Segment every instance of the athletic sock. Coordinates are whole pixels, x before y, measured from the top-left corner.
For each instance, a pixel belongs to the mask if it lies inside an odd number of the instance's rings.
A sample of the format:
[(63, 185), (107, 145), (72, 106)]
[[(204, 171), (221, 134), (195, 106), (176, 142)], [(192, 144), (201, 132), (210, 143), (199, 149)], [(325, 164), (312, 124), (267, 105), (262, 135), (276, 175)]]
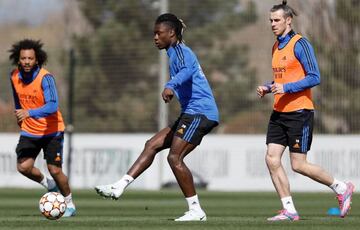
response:
[(337, 194), (344, 194), (347, 188), (347, 185), (345, 183), (334, 178), (334, 182), (329, 187)]
[(125, 174), (127, 175), (125, 175), (118, 181), (113, 184), (115, 186), (113, 187), (124, 189), (130, 184), (134, 181), (134, 178), (129, 175)]
[(48, 182), (47, 177), (43, 175), (43, 178), (41, 182), (40, 183), (44, 188), (48, 189), (49, 185), (48, 187)]
[(187, 197), (185, 198), (188, 204), (189, 210), (193, 210), (198, 211), (202, 210), (200, 205), (199, 200), (197, 195), (195, 195), (191, 197)]
[(56, 187), (56, 182), (52, 179), (49, 178), (44, 175), (43, 174), (43, 178), (41, 182), (40, 183), (42, 186), (48, 190), (50, 190)]
[(57, 185), (55, 181), (55, 180), (48, 178), (46, 178), (48, 186), (48, 188), (49, 190), (54, 189)]
[(70, 193), (69, 195), (65, 197), (65, 203), (66, 203), (68, 208), (75, 208), (75, 206), (72, 200), (72, 194)]
[(288, 212), (293, 213), (297, 213), (296, 209), (295, 209), (293, 201), (291, 196), (286, 197), (282, 198), (281, 197), (281, 201), (284, 209), (286, 209)]

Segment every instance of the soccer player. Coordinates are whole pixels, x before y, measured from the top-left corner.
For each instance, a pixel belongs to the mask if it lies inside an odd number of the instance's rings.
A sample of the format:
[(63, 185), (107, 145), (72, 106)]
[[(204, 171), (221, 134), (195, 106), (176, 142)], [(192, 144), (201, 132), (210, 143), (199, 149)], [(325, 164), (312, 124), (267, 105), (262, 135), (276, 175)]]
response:
[(199, 145), (203, 137), (218, 125), (219, 120), (217, 107), (211, 89), (198, 61), (196, 56), (190, 48), (183, 43), (183, 31), (185, 27), (182, 21), (172, 14), (167, 13), (159, 16), (155, 22), (154, 31), (154, 40), (155, 44), (158, 49), (166, 49), (169, 58), (170, 70), (170, 79), (166, 84), (162, 94), (162, 98), (165, 103), (169, 103), (175, 94), (180, 103), (182, 111), (178, 119), (171, 125), (161, 130), (146, 142), (144, 149), (138, 158), (126, 174), (118, 181), (109, 185), (101, 185), (95, 187), (97, 193), (104, 197), (109, 197), (115, 199), (119, 198), (127, 186), (151, 165), (156, 154), (164, 149), (170, 148), (169, 154), (167, 159), (188, 204), (189, 210), (182, 216), (174, 220), (177, 221), (206, 221), (206, 214), (202, 209), (197, 195), (195, 189), (191, 172), (185, 164), (183, 160), (187, 155)]
[(287, 5), (287, 1), (283, 1), (282, 4), (274, 5), (270, 11), (270, 21), (272, 30), (277, 39), (273, 47), (272, 54), (273, 83), (257, 87), (257, 95), (262, 98), (265, 94), (270, 93), (274, 94), (274, 102), (273, 111), (269, 122), (266, 142), (267, 146), (266, 163), (271, 176), (272, 181), (281, 200), (283, 207), (279, 214), (267, 219), (270, 221), (277, 221), (288, 220), (295, 221), (300, 219), (293, 202), (290, 192), (290, 188), (287, 176), (281, 162), (281, 158), (286, 147), (288, 146), (290, 151), (290, 158), (292, 169), (297, 172), (329, 187), (336, 193), (341, 212), (340, 216), (345, 217), (349, 210), (354, 189), (354, 185), (350, 182), (346, 183), (333, 178), (330, 174), (320, 167), (311, 163), (307, 162), (307, 153), (310, 149), (312, 138), (314, 111), (314, 107), (311, 95), (311, 88), (320, 83), (320, 77), (319, 68), (314, 53), (313, 49), (308, 40), (293, 31), (291, 25), (293, 17), (297, 15), (293, 8)]
[[(59, 191), (64, 195), (67, 207), (64, 217), (74, 216), (76, 212), (74, 204), (72, 201), (72, 196), (67, 177), (62, 170), (63, 153), (64, 127), (63, 119), (58, 107), (58, 99), (54, 76), (42, 67), (47, 61), (47, 54), (42, 48), (43, 44), (39, 41), (28, 39), (24, 39), (12, 45), (9, 58), (16, 67), (11, 74), (11, 82), (15, 105), (15, 114), (17, 122), (21, 129), (20, 138), (16, 148), (17, 158), (17, 170), (22, 174), (32, 180), (41, 184), (49, 191)], [(46, 177), (38, 168), (34, 167), (34, 162), (42, 148), (48, 169), (53, 179)]]

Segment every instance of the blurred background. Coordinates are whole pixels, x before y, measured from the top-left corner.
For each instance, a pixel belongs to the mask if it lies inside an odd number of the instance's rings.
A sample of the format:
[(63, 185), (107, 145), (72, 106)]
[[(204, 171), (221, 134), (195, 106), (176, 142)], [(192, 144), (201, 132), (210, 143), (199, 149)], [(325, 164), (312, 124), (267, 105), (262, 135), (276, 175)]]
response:
[[(184, 35), (185, 43), (195, 51), (213, 90), (220, 112), (221, 124), (185, 159), (194, 176), (195, 183), (201, 187), (213, 190), (258, 191), (263, 190), (274, 191), (264, 160), (266, 130), (274, 99), (269, 95), (263, 99), (257, 98), (255, 88), (259, 85), (272, 81), (271, 50), (275, 40), (269, 21), (269, 10), (275, 4), (280, 4), (280, 0), (69, 0), (0, 0), (0, 117), (0, 187), (39, 187), (16, 171), (16, 156), (14, 152), (19, 136), (19, 131), (13, 114), (14, 106), (8, 73), (15, 67), (10, 65), (8, 51), (13, 43), (25, 38), (38, 39), (42, 41), (49, 57), (46, 67), (55, 76), (60, 100), (60, 107), (67, 125), (67, 132), (64, 149), (64, 170), (71, 179), (71, 186), (77, 188), (91, 188), (99, 184), (111, 183), (125, 173), (139, 155), (145, 142), (155, 132), (177, 118), (180, 107), (176, 99), (166, 105), (161, 99), (160, 94), (168, 77), (165, 51), (160, 51), (154, 46), (153, 37), (154, 21), (161, 12), (173, 12), (188, 25)], [(315, 136), (308, 160), (322, 166), (336, 177), (360, 184), (360, 148), (358, 144), (360, 131), (360, 13), (360, 0), (289, 0), (288, 4), (297, 10), (300, 15), (294, 19), (293, 29), (308, 38), (314, 47), (321, 73), (322, 84), (312, 90), (316, 108)], [(133, 184), (131, 188), (156, 189), (178, 185), (166, 161), (166, 154), (159, 154), (150, 168)], [(325, 187), (291, 171), (288, 154), (284, 154), (284, 163), (292, 182), (292, 189), (298, 191), (329, 191)], [(46, 172), (45, 161), (38, 157), (36, 165)]]
[[(271, 61), (271, 50), (274, 40), (269, 21), (269, 9), (282, 1), (244, 0), (173, 0), (169, 1), (151, 0), (0, 0), (0, 73), (1, 77), (0, 90), (0, 132), (19, 132), (12, 112), (14, 108), (9, 78), (11, 68), (8, 51), (13, 43), (24, 38), (41, 39), (50, 58), (46, 67), (56, 78), (62, 113), (68, 122), (71, 110), (73, 115), (74, 133), (152, 133), (158, 130), (160, 122), (160, 92), (163, 86), (159, 83), (160, 69), (159, 52), (153, 43), (153, 23), (163, 8), (162, 4), (166, 1), (168, 10), (184, 20), (187, 27), (184, 37), (186, 44), (194, 50), (213, 89), (220, 110), (221, 124), (213, 133), (222, 134), (264, 134), (272, 107), (272, 96), (259, 100), (256, 96), (255, 90), (256, 86), (272, 80)], [(297, 10), (300, 15), (294, 19), (294, 29), (309, 39), (313, 46), (319, 63), (322, 80), (321, 85), (314, 89), (314, 99), (316, 107), (316, 132), (323, 134), (360, 134), (360, 128), (360, 22), (360, 0), (289, 0), (288, 4)], [(161, 118), (170, 122), (177, 118), (179, 111), (179, 103), (175, 100), (170, 103), (168, 116)], [(74, 91), (71, 95), (71, 81)]]
[[(68, 177), (80, 215), (73, 221), (60, 223), (62, 230), (67, 223), (71, 229), (127, 227), (153, 229), (175, 229), (169, 220), (182, 212), (184, 205), (180, 189), (163, 153), (157, 155), (153, 163), (128, 189), (147, 190), (126, 193), (126, 198), (119, 203), (110, 203), (98, 198), (93, 190), (95, 185), (112, 183), (124, 175), (142, 150), (144, 143), (153, 133), (177, 118), (180, 107), (176, 99), (165, 105), (160, 98), (168, 67), (163, 63), (165, 53), (153, 45), (153, 24), (160, 12), (171, 12), (183, 19), (187, 26), (184, 36), (186, 44), (195, 51), (215, 95), (220, 112), (221, 124), (202, 140), (202, 144), (184, 159), (192, 172), (196, 187), (211, 191), (199, 190), (202, 202), (212, 220), (203, 228), (210, 229), (253, 229), (264, 229), (264, 219), (279, 207), (278, 200), (264, 160), (266, 149), (265, 138), (268, 121), (272, 110), (273, 99), (271, 95), (259, 100), (256, 95), (256, 86), (272, 81), (271, 50), (275, 40), (269, 23), (269, 9), (276, 4), (280, 4), (282, 0), (0, 0), (0, 214), (1, 230), (22, 226), (28, 230), (30, 225), (43, 229), (47, 223), (37, 220), (37, 204), (42, 186), (17, 173), (15, 149), (19, 138), (19, 129), (13, 114), (14, 108), (9, 75), (14, 66), (10, 64), (8, 51), (15, 42), (25, 38), (41, 40), (49, 57), (46, 67), (55, 77), (60, 101), (60, 108), (67, 124), (67, 134), (65, 138), (63, 168)], [(293, 21), (294, 30), (309, 39), (315, 50), (321, 73), (321, 84), (312, 90), (316, 108), (315, 134), (308, 160), (323, 167), (339, 180), (351, 181), (360, 186), (360, 0), (288, 0), (288, 4), (297, 10), (299, 15)], [(330, 189), (291, 170), (287, 151), (282, 159), (293, 192), (328, 192), (329, 194), (295, 193), (300, 212), (306, 216), (300, 226), (321, 229), (357, 229), (360, 209), (356, 200), (349, 220), (322, 218), (328, 208), (337, 206)], [(49, 176), (41, 153), (35, 165)], [(153, 192), (148, 191), (176, 187), (175, 191), (165, 190)], [(247, 193), (218, 193), (217, 191), (239, 191)], [(34, 191), (13, 188), (30, 188)], [(278, 227), (266, 225), (274, 230)], [(200, 229), (198, 224), (192, 229)]]

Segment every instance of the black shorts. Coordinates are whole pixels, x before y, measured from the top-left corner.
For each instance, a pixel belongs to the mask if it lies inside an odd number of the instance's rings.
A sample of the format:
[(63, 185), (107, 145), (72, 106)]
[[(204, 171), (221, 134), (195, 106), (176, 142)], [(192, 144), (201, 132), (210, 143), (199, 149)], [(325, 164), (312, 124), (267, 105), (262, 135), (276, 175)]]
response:
[(305, 153), (309, 151), (311, 146), (312, 140), (314, 114), (314, 110), (301, 110), (293, 112), (281, 112), (273, 111), (272, 115), (271, 115), (267, 133), (266, 144), (272, 143), (279, 144), (285, 146), (289, 146), (290, 152)]
[(188, 114), (181, 114), (179, 118), (170, 126), (171, 130), (173, 131), (175, 136), (179, 137), (185, 141), (190, 143), (194, 145), (198, 145), (200, 144), (203, 137), (207, 134), (215, 127), (218, 125), (218, 122), (210, 120), (204, 115), (198, 114), (194, 115)]
[(31, 158), (36, 159), (42, 148), (44, 154), (44, 158), (48, 164), (56, 165), (61, 167), (63, 160), (63, 145), (64, 137), (63, 132), (61, 135), (50, 137), (35, 138), (24, 136), (20, 136), (20, 138), (17, 147), (16, 146), (17, 159), (24, 158)]

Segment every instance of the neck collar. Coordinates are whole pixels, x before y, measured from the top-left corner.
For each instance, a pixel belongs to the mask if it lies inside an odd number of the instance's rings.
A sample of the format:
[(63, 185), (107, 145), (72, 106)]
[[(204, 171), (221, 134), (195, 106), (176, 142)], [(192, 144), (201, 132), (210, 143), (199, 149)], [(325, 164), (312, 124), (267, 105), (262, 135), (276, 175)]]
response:
[(290, 31), (284, 36), (278, 36), (277, 39), (279, 42), (280, 43), (288, 42), (292, 37), (296, 35), (296, 33), (292, 30)]
[(172, 44), (168, 47), (167, 52), (167, 54), (170, 56), (171, 53), (175, 52), (176, 47), (180, 46), (182, 43), (181, 42), (177, 42)]
[(25, 82), (32, 82), (36, 77), (40, 71), (40, 67), (38, 65), (34, 67), (31, 71), (27, 73), (25, 72), (24, 72), (21, 68), (19, 72), (20, 79), (24, 81)]

